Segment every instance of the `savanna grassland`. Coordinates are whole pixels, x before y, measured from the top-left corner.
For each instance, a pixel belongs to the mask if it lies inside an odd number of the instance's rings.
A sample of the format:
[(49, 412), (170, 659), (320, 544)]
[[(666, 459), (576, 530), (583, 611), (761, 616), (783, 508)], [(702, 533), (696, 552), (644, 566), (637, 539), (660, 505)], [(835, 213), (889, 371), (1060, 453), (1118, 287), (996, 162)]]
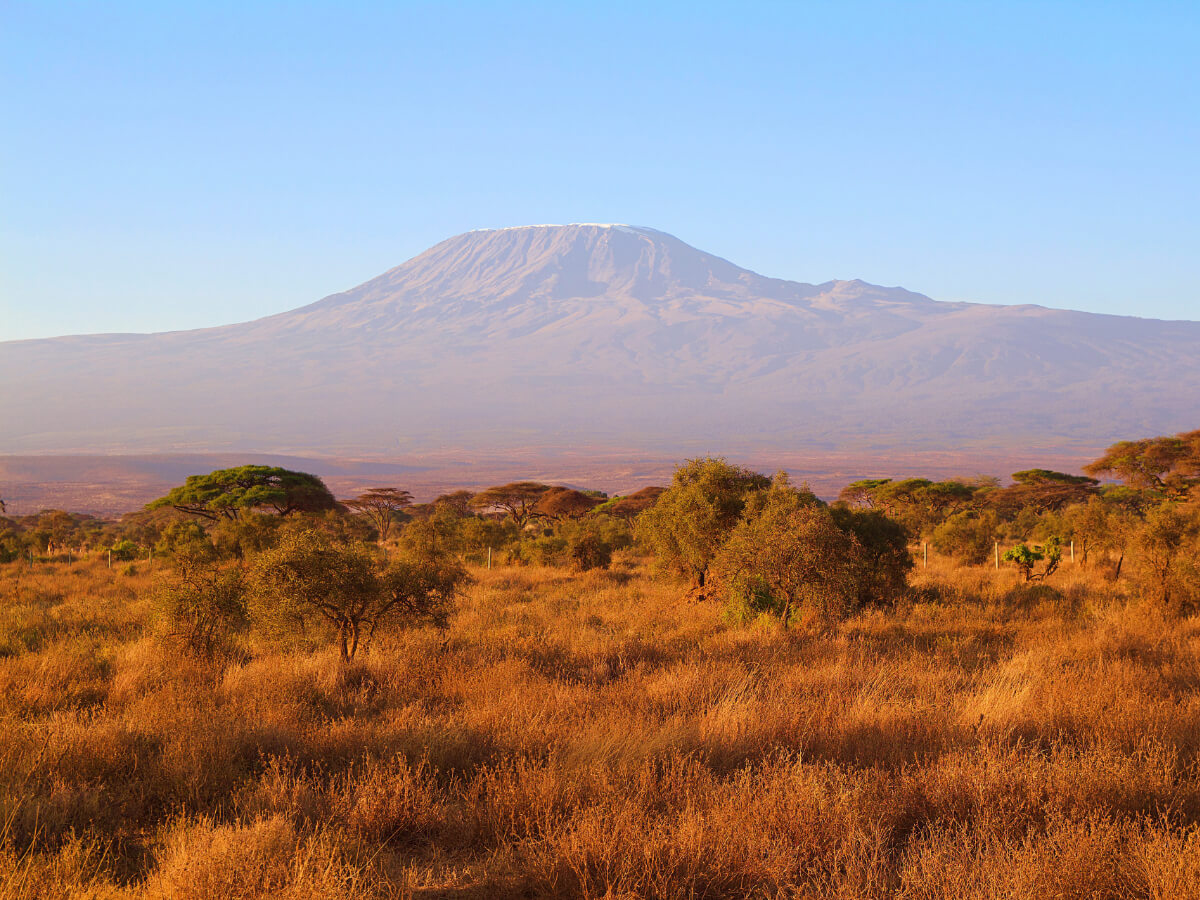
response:
[(1013, 568), (965, 567), (935, 553), (899, 603), (819, 625), (785, 628), (766, 616), (742, 627), (728, 623), (719, 603), (686, 601), (679, 581), (653, 575), (644, 557), (625, 549), (609, 568), (580, 573), (534, 565), (475, 567), (445, 626), (388, 631), (346, 664), (332, 646), (290, 649), (248, 634), (237, 651), (206, 658), (176, 650), (156, 636), (152, 600), (161, 571), (109, 569), (101, 561), (0, 566), (0, 898), (97, 897), (803, 897), (904, 898), (1188, 897), (1200, 887), (1200, 619), (1164, 613), (1097, 567), (1065, 564), (1044, 584), (1021, 584)]

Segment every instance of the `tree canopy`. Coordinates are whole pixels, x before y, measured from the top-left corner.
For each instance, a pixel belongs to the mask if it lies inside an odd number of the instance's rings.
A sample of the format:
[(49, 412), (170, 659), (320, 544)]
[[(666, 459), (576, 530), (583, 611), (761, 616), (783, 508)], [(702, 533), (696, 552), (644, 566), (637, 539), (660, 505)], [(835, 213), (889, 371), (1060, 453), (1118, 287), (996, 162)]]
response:
[(343, 662), (353, 659), (364, 638), (368, 639), (380, 625), (388, 621), (445, 623), (449, 603), (469, 578), (464, 567), (449, 554), (431, 553), (402, 555), (385, 566), (383, 560), (363, 546), (336, 542), (319, 531), (288, 531), (276, 546), (260, 554), (255, 560), (250, 577), (252, 605), (261, 620), (274, 623), (278, 629), (304, 631), (323, 625), (334, 633)]
[(556, 486), (550, 488), (539, 497), (533, 508), (536, 514), (552, 519), (577, 518), (586, 514), (597, 507), (603, 502), (603, 498), (567, 487)]
[(767, 476), (729, 464), (724, 458), (702, 458), (688, 461), (675, 470), (672, 483), (656, 502), (638, 517), (638, 535), (655, 553), (661, 565), (691, 579), (698, 587), (704, 587), (707, 574), (714, 557), (737, 523), (751, 494), (766, 489), (771, 483)]
[(1132, 487), (1156, 490), (1171, 497), (1182, 497), (1200, 482), (1200, 429), (1171, 436), (1163, 436), (1133, 441), (1120, 441), (1109, 447), (1103, 456), (1084, 467), (1084, 471), (1093, 476), (1109, 475), (1120, 479)]
[(342, 502), (346, 508), (365, 517), (375, 526), (381, 542), (388, 539), (397, 514), (402, 512), (412, 504), (412, 496), (408, 491), (392, 488), (373, 488), (354, 498)]
[(1066, 506), (1085, 502), (1099, 491), (1099, 482), (1094, 478), (1069, 474), (1045, 469), (1036, 468), (1017, 472), (1012, 475), (1014, 483), (1010, 486), (990, 492), (987, 498), (989, 504), (998, 510), (1011, 513), (1030, 507), (1039, 512), (1061, 509)]
[(318, 512), (335, 508), (336, 500), (318, 476), (277, 467), (258, 465), (247, 465), (188, 477), (185, 483), (149, 504), (147, 510), (170, 506), (179, 511), (215, 521), (222, 518), (237, 520), (247, 510), (270, 510), (281, 517), (297, 512)]
[(786, 626), (801, 607), (819, 617), (832, 617), (854, 606), (858, 591), (858, 539), (838, 527), (829, 509), (807, 493), (793, 489), (780, 478), (735, 527), (717, 553), (713, 567), (720, 581), (729, 587), (733, 599), (744, 605), (749, 613), (771, 612)]
[(659, 486), (650, 486), (638, 490), (631, 494), (626, 496), (612, 498), (600, 507), (600, 511), (622, 519), (630, 523), (640, 514), (654, 505), (667, 488)]
[(535, 514), (535, 506), (542, 496), (552, 488), (548, 485), (530, 481), (522, 481), (491, 487), (475, 495), (470, 500), (471, 507), (480, 511), (501, 510), (511, 517), (520, 528)]

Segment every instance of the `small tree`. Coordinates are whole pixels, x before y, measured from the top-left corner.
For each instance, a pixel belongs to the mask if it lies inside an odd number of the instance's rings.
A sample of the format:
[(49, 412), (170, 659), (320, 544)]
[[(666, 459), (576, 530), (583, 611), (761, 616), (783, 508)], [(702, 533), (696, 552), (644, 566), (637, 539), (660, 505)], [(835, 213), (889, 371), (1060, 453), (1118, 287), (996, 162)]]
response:
[(902, 524), (873, 509), (861, 510), (845, 508), (832, 508), (831, 514), (836, 525), (857, 541), (859, 551), (856, 557), (858, 570), (856, 606), (860, 608), (871, 605), (892, 603), (901, 598), (907, 588), (907, 577), (914, 564), (909, 548), (909, 532)]
[(764, 490), (772, 483), (765, 476), (730, 464), (722, 458), (691, 459), (676, 470), (670, 487), (637, 520), (637, 535), (655, 554), (660, 566), (689, 578), (697, 587), (704, 588), (708, 571), (717, 553), (739, 521), (749, 496), (755, 492)]
[[(1024, 582), (1044, 580), (1055, 571), (1061, 562), (1062, 555), (1061, 540), (1054, 536), (1043, 545), (1029, 545), (1023, 542), (1009, 550), (1003, 555), (1004, 560), (1015, 564), (1022, 575)], [(1041, 572), (1035, 573), (1036, 564), (1045, 560), (1045, 566)]]
[(1200, 518), (1195, 509), (1172, 503), (1165, 503), (1148, 511), (1144, 521), (1133, 535), (1134, 549), (1135, 575), (1144, 592), (1154, 601), (1165, 608), (1174, 605), (1179, 606), (1184, 597), (1180, 577), (1181, 563), (1196, 561), (1197, 537), (1200, 532)]
[(389, 618), (400, 619), (410, 624), (427, 623), (442, 627), (446, 626), (453, 599), (471, 579), (459, 560), (449, 554), (429, 553), (414, 553), (397, 558), (381, 574), (381, 598), (370, 622), (369, 640), (379, 623)]
[(314, 475), (264, 465), (247, 465), (236, 468), (217, 470), (206, 475), (189, 476), (184, 485), (174, 488), (166, 495), (148, 504), (147, 510), (170, 506), (182, 512), (215, 521), (222, 518), (237, 520), (244, 511), (269, 509), (281, 517), (297, 512), (317, 512), (335, 508), (335, 500), (319, 477)]
[(444, 607), (466, 579), (466, 572), (453, 558), (438, 554), (400, 560), (383, 570), (379, 557), (364, 547), (334, 542), (322, 532), (297, 530), (285, 534), (276, 546), (257, 557), (251, 570), (252, 610), (256, 618), (283, 630), (295, 630), (305, 634), (315, 629), (329, 630), (335, 637), (343, 662), (353, 660), (362, 642), (382, 624), (393, 621), (444, 620)]
[(392, 488), (374, 488), (350, 500), (343, 501), (344, 506), (354, 512), (364, 516), (374, 525), (378, 533), (380, 542), (387, 542), (397, 516), (412, 505), (412, 496), (408, 491)]
[(579, 571), (587, 571), (595, 569), (609, 569), (612, 560), (613, 546), (600, 534), (594, 530), (584, 528), (570, 535), (567, 540), (567, 551), (573, 568)]

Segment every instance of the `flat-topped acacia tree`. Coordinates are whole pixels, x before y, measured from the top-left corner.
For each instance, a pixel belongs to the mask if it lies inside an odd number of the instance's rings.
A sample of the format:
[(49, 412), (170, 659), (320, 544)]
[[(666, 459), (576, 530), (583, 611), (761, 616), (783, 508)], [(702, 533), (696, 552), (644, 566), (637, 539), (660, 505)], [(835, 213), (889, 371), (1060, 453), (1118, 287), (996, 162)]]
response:
[(518, 527), (523, 527), (528, 520), (536, 514), (535, 507), (544, 494), (551, 490), (550, 486), (539, 482), (524, 481), (491, 487), (475, 495), (469, 501), (471, 507), (479, 511), (502, 510), (513, 519)]
[(392, 488), (375, 488), (367, 491), (354, 499), (343, 501), (343, 505), (355, 513), (365, 516), (377, 529), (380, 542), (385, 542), (389, 538), (396, 515), (412, 505), (412, 496), (408, 491)]
[(1110, 446), (1102, 457), (1083, 467), (1084, 471), (1090, 475), (1118, 477), (1131, 487), (1158, 491), (1172, 499), (1182, 499), (1193, 488), (1200, 485), (1200, 429), (1188, 432), (1133, 441), (1121, 441)]
[(261, 465), (246, 465), (233, 468), (217, 470), (205, 475), (189, 476), (185, 483), (147, 505), (147, 509), (166, 507), (213, 521), (223, 519), (237, 520), (245, 510), (268, 510), (282, 517), (298, 512), (319, 512), (335, 508), (336, 500), (318, 476), (277, 467)]

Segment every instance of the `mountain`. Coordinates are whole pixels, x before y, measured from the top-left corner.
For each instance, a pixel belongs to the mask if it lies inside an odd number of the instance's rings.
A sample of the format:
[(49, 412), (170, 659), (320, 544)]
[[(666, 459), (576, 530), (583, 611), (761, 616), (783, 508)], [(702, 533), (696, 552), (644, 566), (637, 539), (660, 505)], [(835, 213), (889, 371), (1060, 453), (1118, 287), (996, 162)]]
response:
[(1119, 438), (1194, 429), (1200, 420), (1200, 324), (1098, 315), (1037, 307), (945, 303), (905, 290), (842, 280), (809, 285), (760, 276), (651, 228), (579, 224), (476, 231), (454, 237), (356, 288), (285, 313), (237, 325), (173, 333), (92, 335), (0, 343), (0, 453), (208, 450), (379, 454), (457, 449), (487, 451), (536, 446), (623, 448), (670, 453), (750, 451), (763, 448), (933, 450), (1036, 445), (1095, 449)]

